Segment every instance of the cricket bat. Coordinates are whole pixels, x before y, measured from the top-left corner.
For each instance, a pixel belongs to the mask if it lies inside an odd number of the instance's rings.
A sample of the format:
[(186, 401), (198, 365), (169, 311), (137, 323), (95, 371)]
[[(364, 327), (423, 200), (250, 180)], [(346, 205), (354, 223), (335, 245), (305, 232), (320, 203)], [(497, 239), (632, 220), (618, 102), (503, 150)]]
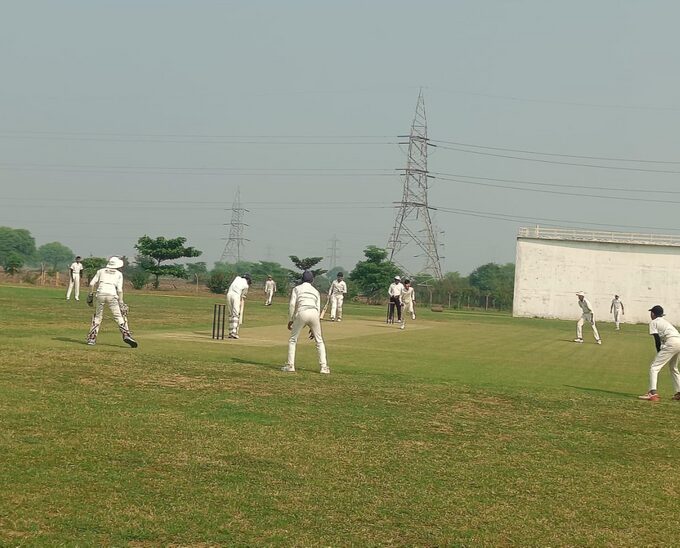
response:
[(239, 326), (243, 324), (243, 320), (245, 304), (245, 299), (242, 299), (241, 302), (240, 310), (239, 315)]
[(320, 319), (324, 319), (325, 314), (329, 304), (330, 298), (328, 298), (319, 316)]

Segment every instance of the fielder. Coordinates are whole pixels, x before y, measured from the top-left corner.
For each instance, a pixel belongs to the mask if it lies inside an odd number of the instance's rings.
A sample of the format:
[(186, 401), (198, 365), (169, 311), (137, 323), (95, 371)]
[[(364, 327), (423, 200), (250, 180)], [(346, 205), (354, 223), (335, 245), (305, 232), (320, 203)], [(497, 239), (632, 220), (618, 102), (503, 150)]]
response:
[(80, 278), (83, 267), (80, 256), (76, 256), (75, 261), (70, 265), (69, 270), (69, 283), (66, 296), (66, 300), (70, 300), (71, 294), (75, 287), (75, 300), (79, 302), (80, 282)]
[(398, 275), (394, 277), (393, 283), (389, 286), (388, 291), (389, 300), (388, 323), (394, 323), (394, 309), (397, 308), (398, 321), (402, 323), (402, 306), (401, 295), (404, 287), (401, 282), (401, 278)]
[(680, 355), (680, 333), (672, 324), (663, 318), (664, 312), (660, 305), (655, 305), (649, 310), (651, 319), (649, 326), (649, 332), (654, 337), (657, 353), (650, 366), (649, 377), (649, 392), (639, 397), (639, 399), (650, 401), (659, 401), (660, 397), (657, 392), (657, 381), (660, 370), (668, 363), (670, 364), (670, 371), (675, 393), (672, 399), (680, 402), (680, 373), (678, 369), (678, 359)]
[(319, 316), (321, 299), (319, 292), (312, 286), (313, 274), (307, 270), (302, 275), (302, 283), (293, 289), (289, 305), (289, 320), (287, 326), (292, 332), (289, 341), (287, 362), (281, 371), (290, 372), (295, 372), (295, 359), (297, 339), (302, 329), (307, 325), (310, 329), (310, 338), (315, 339), (321, 374), (330, 374), (330, 370), (327, 364), (325, 345), (322, 337), (321, 324)]
[(583, 343), (582, 328), (585, 321), (589, 322), (591, 324), (594, 336), (597, 344), (601, 344), (601, 339), (595, 323), (594, 316), (591, 304), (585, 297), (585, 293), (581, 291), (575, 294), (578, 296), (578, 303), (582, 311), (582, 315), (577, 324), (577, 337), (573, 340), (578, 343)]
[(332, 282), (328, 294), (328, 298), (331, 303), (331, 321), (342, 321), (342, 308), (345, 294), (347, 293), (347, 285), (343, 278), (344, 277), (342, 272), (337, 272), (337, 279)]
[(623, 302), (619, 300), (619, 296), (615, 295), (611, 303), (610, 311), (613, 315), (615, 324), (615, 330), (620, 330), (621, 317), (625, 314)]
[[(404, 309), (405, 314), (410, 314), (412, 319), (415, 320), (415, 293), (413, 288), (409, 279), (405, 279), (403, 285), (401, 296), (402, 305)], [(405, 317), (402, 322), (401, 329), (404, 329), (406, 324)]]
[(228, 311), (229, 311), (229, 333), (228, 337), (234, 339), (239, 339), (238, 333), (241, 321), (241, 312), (249, 287), (252, 282), (251, 275), (247, 273), (242, 276), (236, 276), (229, 288), (226, 295)]
[(276, 291), (276, 284), (271, 275), (268, 275), (265, 283), (264, 290), (266, 298), (265, 302), (265, 306), (271, 306), (273, 297)]
[(133, 348), (138, 346), (137, 341), (132, 337), (127, 320), (127, 306), (123, 301), (123, 275), (118, 269), (124, 265), (123, 261), (114, 255), (109, 260), (106, 267), (97, 271), (90, 284), (90, 292), (87, 299), (88, 305), (92, 306), (96, 297), (96, 309), (92, 319), (91, 328), (87, 337), (87, 345), (95, 345), (99, 329), (102, 321), (104, 306), (108, 305), (121, 333), (124, 342)]

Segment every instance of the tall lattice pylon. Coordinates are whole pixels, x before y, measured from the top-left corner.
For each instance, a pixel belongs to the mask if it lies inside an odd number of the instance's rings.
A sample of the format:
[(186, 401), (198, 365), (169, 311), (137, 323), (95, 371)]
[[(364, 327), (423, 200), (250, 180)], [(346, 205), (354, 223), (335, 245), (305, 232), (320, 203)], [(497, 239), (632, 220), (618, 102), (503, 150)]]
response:
[(338, 244), (340, 241), (334, 233), (334, 235), (330, 242), (331, 247), (329, 249), (329, 270), (331, 270), (337, 266), (338, 258)]
[[(429, 176), (427, 167), (428, 147), (432, 146), (427, 139), (427, 124), (423, 94), (421, 90), (418, 98), (415, 115), (408, 138), (408, 159), (404, 174), (402, 201), (396, 203), (397, 211), (393, 229), (388, 241), (387, 248), (389, 260), (399, 265), (398, 253), (411, 244), (415, 244), (423, 252), (426, 259), (423, 271), (438, 279), (443, 277), (437, 240), (430, 213), (431, 208), (428, 204), (428, 184)], [(405, 271), (409, 271), (401, 265)]]
[(234, 263), (239, 262), (243, 259), (244, 243), (250, 241), (244, 237), (244, 227), (248, 225), (243, 222), (244, 214), (249, 211), (242, 207), (240, 199), (240, 187), (237, 187), (235, 198), (231, 209), (232, 213), (231, 222), (229, 223), (230, 229), (229, 234), (220, 261), (223, 262)]

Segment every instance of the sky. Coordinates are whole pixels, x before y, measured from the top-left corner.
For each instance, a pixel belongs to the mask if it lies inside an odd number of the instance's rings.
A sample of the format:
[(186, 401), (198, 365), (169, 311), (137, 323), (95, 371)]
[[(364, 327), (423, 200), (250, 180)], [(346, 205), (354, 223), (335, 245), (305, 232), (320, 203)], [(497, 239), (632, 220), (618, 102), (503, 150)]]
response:
[[(186, 237), (210, 266), (223, 256), (237, 188), (242, 199), (246, 260), (272, 260), (291, 267), (288, 256), (322, 256), (327, 269), (334, 238), (338, 265), (351, 270), (368, 245), (386, 246), (402, 195), (408, 136), (421, 89), (427, 116), (430, 182), (429, 197), (444, 270), (467, 274), (481, 264), (514, 262), (518, 227), (539, 225), (641, 233), (680, 234), (676, 213), (680, 197), (680, 159), (677, 136), (680, 119), (680, 74), (677, 70), (679, 3), (668, 1), (399, 1), (319, 1), (27, 0), (3, 3), (0, 16), (0, 226), (29, 229), (39, 245), (57, 240), (83, 256), (135, 255), (134, 245), (140, 236)], [(410, 245), (396, 259), (412, 272), (418, 272), (426, 260)]]

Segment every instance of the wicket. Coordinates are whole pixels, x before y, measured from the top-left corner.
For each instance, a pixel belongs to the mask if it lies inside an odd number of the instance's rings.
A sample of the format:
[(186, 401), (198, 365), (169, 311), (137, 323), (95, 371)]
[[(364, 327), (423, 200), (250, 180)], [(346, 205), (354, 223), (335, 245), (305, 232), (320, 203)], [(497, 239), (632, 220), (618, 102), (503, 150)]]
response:
[(225, 327), (226, 308), (226, 304), (214, 304), (213, 316), (212, 331), (212, 339), (224, 339)]

